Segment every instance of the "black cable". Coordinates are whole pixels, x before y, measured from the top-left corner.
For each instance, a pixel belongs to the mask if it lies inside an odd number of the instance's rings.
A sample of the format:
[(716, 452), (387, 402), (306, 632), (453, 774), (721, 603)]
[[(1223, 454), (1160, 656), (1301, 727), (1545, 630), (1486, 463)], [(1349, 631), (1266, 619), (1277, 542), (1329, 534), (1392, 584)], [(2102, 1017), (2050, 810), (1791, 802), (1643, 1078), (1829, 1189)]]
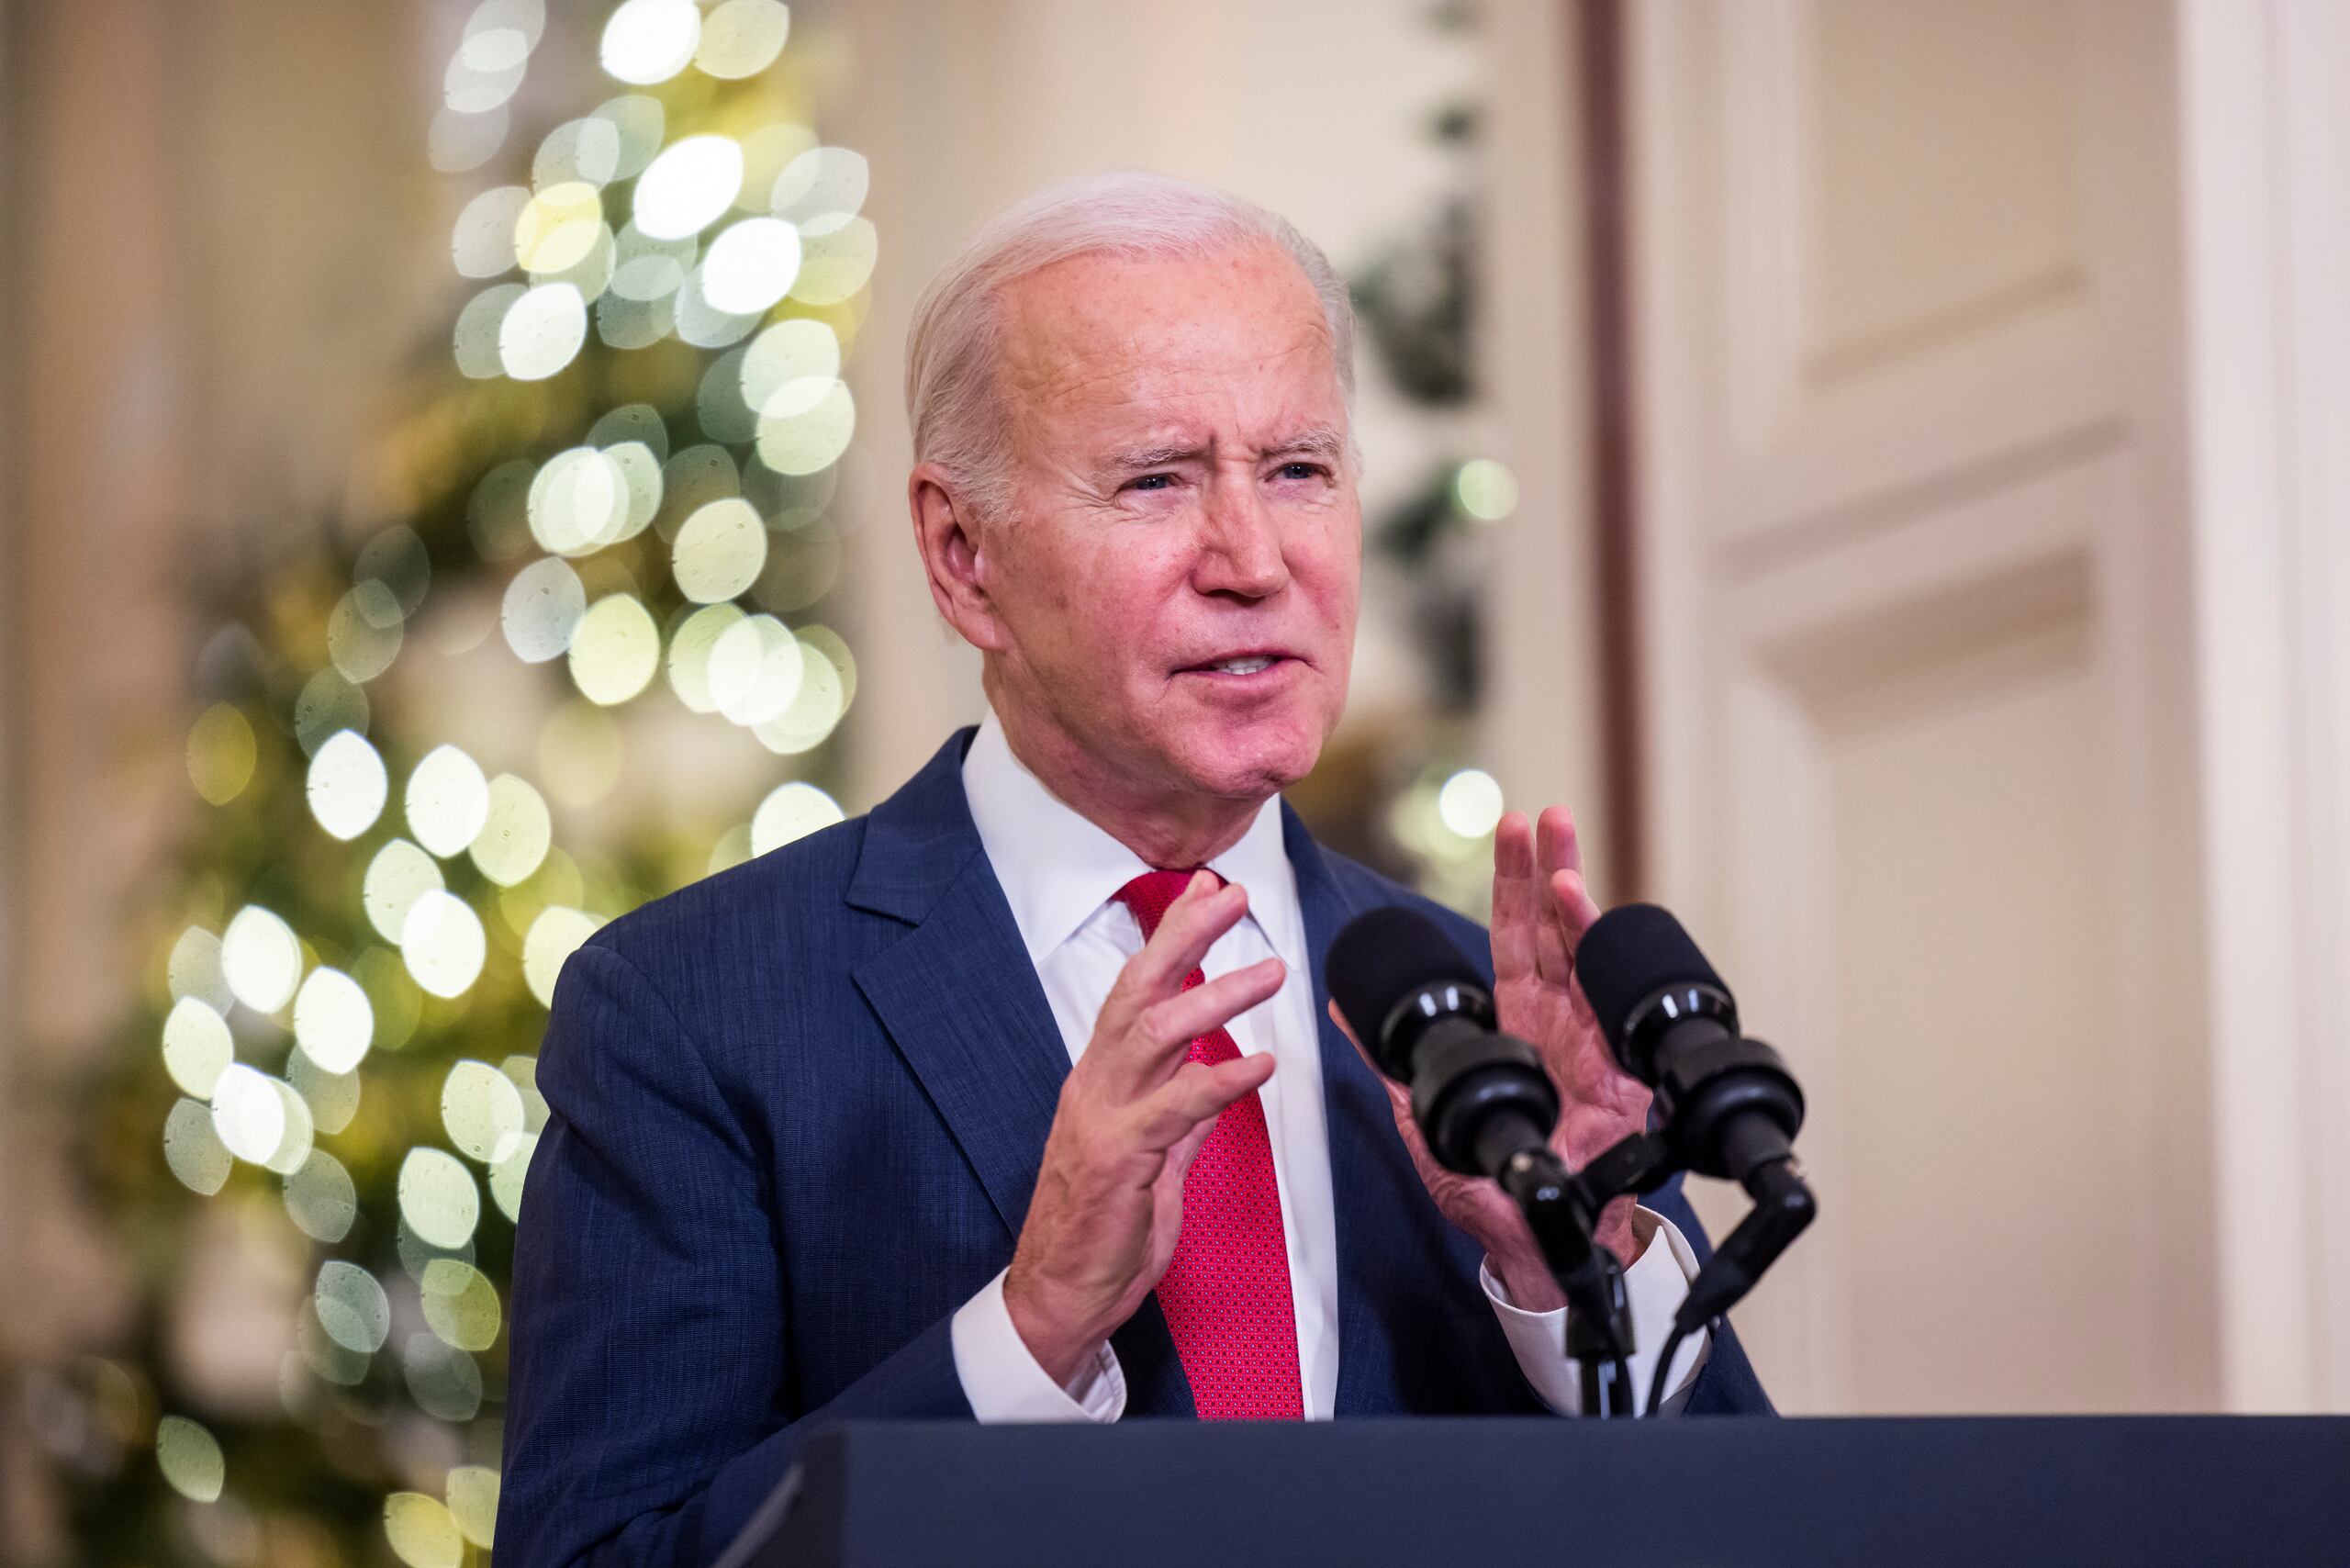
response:
[[(1690, 1332), (1676, 1322), (1663, 1347), (1651, 1376), (1645, 1414), (1649, 1417), (1655, 1417), (1660, 1412), (1672, 1364), (1679, 1348)], [(1715, 1318), (1706, 1325), (1710, 1330), (1720, 1319)]]

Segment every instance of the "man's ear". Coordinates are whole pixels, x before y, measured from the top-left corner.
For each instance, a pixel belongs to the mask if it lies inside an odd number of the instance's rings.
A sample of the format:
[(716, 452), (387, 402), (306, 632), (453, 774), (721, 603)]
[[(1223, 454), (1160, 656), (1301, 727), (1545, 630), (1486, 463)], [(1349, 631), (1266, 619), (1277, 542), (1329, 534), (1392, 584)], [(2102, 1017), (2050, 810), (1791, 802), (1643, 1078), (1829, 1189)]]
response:
[(934, 463), (916, 465), (909, 478), (909, 502), (916, 545), (923, 563), (932, 596), (940, 613), (967, 642), (984, 652), (998, 651), (1007, 641), (1006, 633), (986, 585), (987, 565), (976, 514), (943, 470)]

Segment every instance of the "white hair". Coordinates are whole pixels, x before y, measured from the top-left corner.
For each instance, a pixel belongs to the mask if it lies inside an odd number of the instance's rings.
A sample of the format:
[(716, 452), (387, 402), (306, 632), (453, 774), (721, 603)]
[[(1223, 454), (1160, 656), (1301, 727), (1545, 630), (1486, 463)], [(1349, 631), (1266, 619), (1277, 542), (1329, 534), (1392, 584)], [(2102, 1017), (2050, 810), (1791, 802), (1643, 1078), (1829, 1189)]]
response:
[(1252, 242), (1271, 242), (1294, 260), (1320, 300), (1339, 382), (1352, 407), (1354, 313), (1347, 286), (1320, 250), (1281, 216), (1211, 186), (1154, 174), (1128, 171), (1076, 178), (1044, 187), (994, 213), (935, 274), (914, 307), (908, 342), (905, 387), (916, 461), (938, 464), (967, 502), (986, 516), (1002, 515), (1010, 500), (1010, 478), (998, 374), (1000, 353), (998, 297), (1007, 285), (1064, 259), (1098, 252), (1139, 258), (1205, 257)]

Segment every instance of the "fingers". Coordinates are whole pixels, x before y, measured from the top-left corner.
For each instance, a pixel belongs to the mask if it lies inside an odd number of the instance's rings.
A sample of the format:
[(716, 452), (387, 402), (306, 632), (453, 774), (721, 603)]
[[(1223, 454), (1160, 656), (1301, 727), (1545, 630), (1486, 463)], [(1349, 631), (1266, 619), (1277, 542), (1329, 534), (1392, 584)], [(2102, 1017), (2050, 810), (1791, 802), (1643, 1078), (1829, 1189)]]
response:
[(1566, 932), (1570, 954), (1578, 946), (1583, 935), (1599, 917), (1601, 911), (1590, 895), (1580, 872), (1562, 870), (1550, 874), (1549, 890)]
[(1141, 1136), (1146, 1148), (1171, 1150), (1235, 1102), (1254, 1092), (1271, 1077), (1276, 1064), (1270, 1052), (1259, 1052), (1210, 1066), (1196, 1062), (1186, 1063), (1149, 1098), (1142, 1122)]
[[(1587, 917), (1581, 912), (1589, 900), (1583, 889), (1582, 860), (1578, 834), (1572, 813), (1562, 805), (1544, 809), (1535, 825), (1535, 859), (1541, 869), (1534, 879), (1539, 913), (1532, 924), (1533, 970), (1545, 983), (1564, 988), (1572, 980), (1573, 952), (1595, 913)], [(1561, 879), (1572, 879), (1572, 897), (1561, 897)]]
[(1496, 826), (1494, 850), (1495, 864), (1490, 928), (1496, 980), (1505, 982), (1531, 975), (1536, 969), (1535, 927), (1539, 921), (1541, 894), (1535, 861), (1533, 831), (1523, 812), (1510, 811)]
[(1158, 1001), (1179, 991), (1185, 977), (1201, 964), (1213, 943), (1236, 924), (1247, 910), (1247, 894), (1237, 883), (1219, 887), (1213, 873), (1198, 872), (1166, 912), (1158, 927), (1136, 956), (1127, 962), (1103, 1004), (1096, 1027), (1113, 1036), (1124, 1035), (1133, 1016)]
[(1193, 1039), (1223, 1026), (1243, 1013), (1275, 995), (1282, 986), (1286, 968), (1279, 958), (1269, 958), (1149, 1005), (1136, 1020), (1136, 1031), (1148, 1048), (1136, 1054), (1137, 1065), (1181, 1055)]
[(1537, 825), (1539, 842), (1537, 854), (1539, 864), (1545, 873), (1569, 869), (1580, 875), (1583, 869), (1577, 828), (1572, 812), (1562, 805), (1554, 805), (1544, 810)]

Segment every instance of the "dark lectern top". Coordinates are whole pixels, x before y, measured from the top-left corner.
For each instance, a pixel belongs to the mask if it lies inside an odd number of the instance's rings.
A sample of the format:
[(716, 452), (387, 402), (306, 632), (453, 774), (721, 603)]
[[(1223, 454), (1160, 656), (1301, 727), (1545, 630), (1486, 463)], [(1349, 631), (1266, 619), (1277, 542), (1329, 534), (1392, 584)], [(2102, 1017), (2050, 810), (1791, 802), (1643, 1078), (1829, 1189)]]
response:
[(1141, 1420), (1107, 1428), (910, 1423), (846, 1427), (820, 1437), (751, 1527), (728, 1568), (896, 1568), (929, 1564), (1227, 1568), (1541, 1562), (1584, 1568), (2001, 1568), (2009, 1564), (2088, 1565), (2350, 1564), (2350, 1417), (2057, 1417), (2053, 1418), (1575, 1421), (1416, 1419), (1262, 1426)]

